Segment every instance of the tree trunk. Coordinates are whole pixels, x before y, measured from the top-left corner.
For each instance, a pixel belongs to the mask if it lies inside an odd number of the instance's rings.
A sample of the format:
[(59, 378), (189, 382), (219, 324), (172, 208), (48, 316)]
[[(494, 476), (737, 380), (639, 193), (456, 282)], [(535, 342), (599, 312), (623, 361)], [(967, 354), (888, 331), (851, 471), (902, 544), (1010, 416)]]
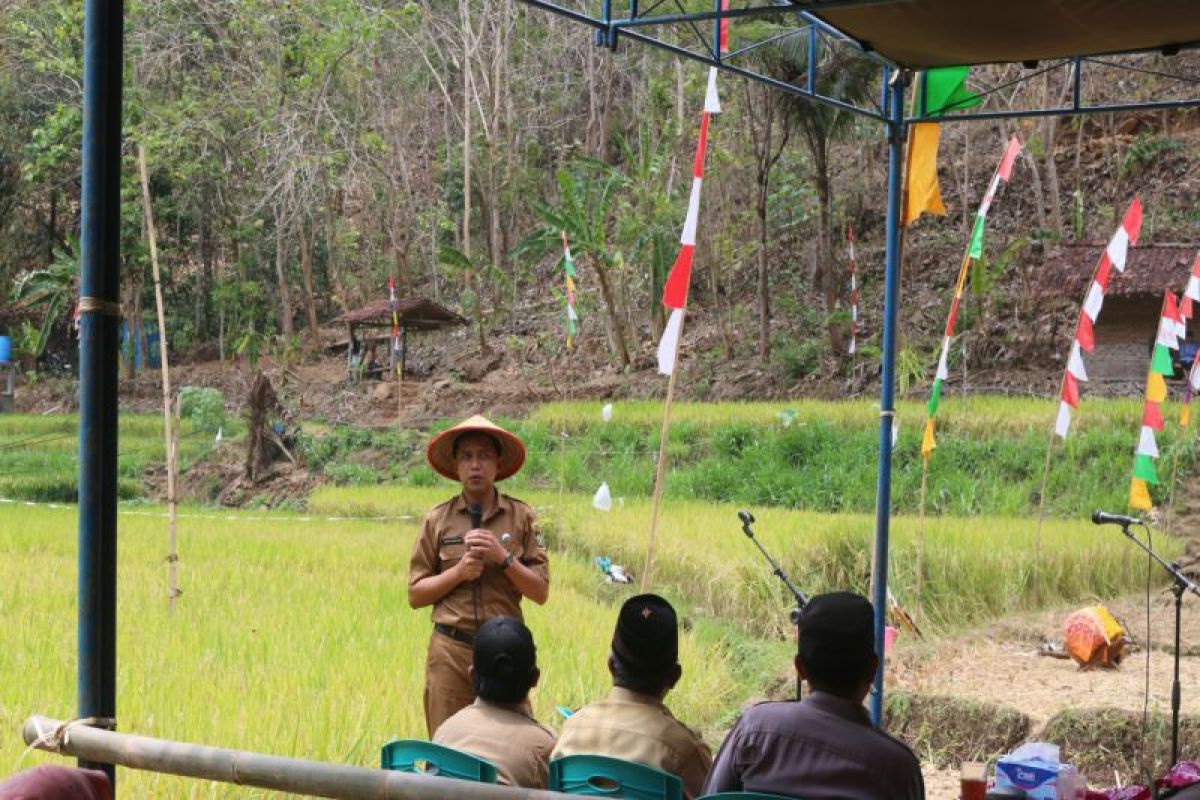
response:
[(837, 306), (838, 292), (837, 270), (832, 257), (832, 189), (826, 152), (821, 152), (815, 164), (819, 204), (819, 219), (818, 254), (820, 283), (823, 294), (827, 329), (832, 352), (840, 358), (845, 352), (841, 326), (832, 319)]
[(608, 326), (610, 344), (622, 367), (627, 366), (631, 363), (619, 314), (616, 307), (616, 300), (612, 289), (607, 267), (601, 259), (594, 258), (589, 259), (594, 266), (599, 280)]
[(275, 263), (280, 296), (281, 312), (280, 322), (281, 332), (285, 337), (290, 337), (294, 334), (293, 319), (293, 304), (291, 292), (286, 273), (287, 258), (285, 228), (285, 200), (281, 198), (275, 208), (276, 246)]
[(210, 211), (209, 193), (206, 189), (202, 194), (199, 212), (198, 233), (201, 266), (195, 312), (195, 329), (197, 338), (206, 338), (210, 330), (208, 326), (211, 314), (211, 300), (215, 271), (215, 250)]
[(312, 263), (313, 237), (313, 225), (302, 218), (300, 225), (299, 237), (300, 255), (300, 264), (304, 286), (306, 311), (312, 346), (315, 351), (319, 352), (321, 345), (315, 295), (313, 288)]
[(759, 332), (757, 352), (760, 360), (766, 365), (770, 352), (770, 303), (768, 291), (768, 225), (767, 212), (769, 171), (760, 168), (756, 177), (757, 181), (756, 214), (758, 221), (759, 235), (757, 283), (759, 321)]

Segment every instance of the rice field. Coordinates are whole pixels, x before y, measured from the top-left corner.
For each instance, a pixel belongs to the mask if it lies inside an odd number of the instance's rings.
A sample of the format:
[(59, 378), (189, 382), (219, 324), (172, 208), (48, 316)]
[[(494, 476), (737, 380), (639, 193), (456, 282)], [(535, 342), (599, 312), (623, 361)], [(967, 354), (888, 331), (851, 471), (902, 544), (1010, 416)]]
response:
[[(125, 508), (120, 515), (117, 714), (120, 730), (212, 745), (365, 766), (377, 765), (379, 746), (394, 737), (425, 737), (421, 702), (425, 650), (431, 630), (427, 610), (412, 611), (406, 601), (407, 564), (416, 521), (329, 521), (284, 514), (185, 512), (180, 522), (181, 585), (184, 592), (173, 614), (166, 608), (165, 522), (158, 507)], [(18, 730), (26, 716), (37, 713), (65, 719), (76, 713), (76, 513), (74, 509), (0, 505), (0, 626), (5, 632), (0, 654), (0, 776), (56, 757), (24, 751)], [(620, 593), (584, 561), (556, 551), (552, 564), (552, 595), (547, 607), (529, 607), (527, 619), (537, 641), (543, 678), (533, 697), (538, 718), (556, 726), (555, 705), (577, 707), (607, 692), (605, 659)], [(714, 746), (733, 712), (764, 683), (764, 675), (786, 667), (788, 646), (782, 642), (741, 644), (740, 635), (707, 619), (696, 619), (680, 645), (686, 674), (669, 702), (679, 717), (706, 731)], [(132, 797), (254, 797), (266, 794), (219, 784), (123, 770), (122, 791)], [(685, 598), (677, 597), (681, 610), (691, 614)]]

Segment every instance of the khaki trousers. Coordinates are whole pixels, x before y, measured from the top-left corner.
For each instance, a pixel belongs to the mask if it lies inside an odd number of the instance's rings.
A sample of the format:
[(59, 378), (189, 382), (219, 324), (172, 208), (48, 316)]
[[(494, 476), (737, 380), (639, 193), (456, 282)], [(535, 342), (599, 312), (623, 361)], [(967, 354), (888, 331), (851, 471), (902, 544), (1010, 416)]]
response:
[(452, 715), (475, 701), (473, 682), (468, 678), (467, 671), (473, 660), (473, 646), (452, 639), (435, 631), (431, 635), (427, 658), (424, 697), (424, 706), (428, 735), (431, 739), (439, 726)]

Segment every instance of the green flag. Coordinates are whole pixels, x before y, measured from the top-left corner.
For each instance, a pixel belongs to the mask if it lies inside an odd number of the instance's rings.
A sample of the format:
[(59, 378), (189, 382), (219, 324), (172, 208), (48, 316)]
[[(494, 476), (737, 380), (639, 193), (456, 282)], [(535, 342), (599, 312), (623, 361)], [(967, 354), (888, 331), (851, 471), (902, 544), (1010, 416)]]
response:
[(968, 255), (972, 260), (980, 260), (983, 254), (983, 244), (985, 221), (985, 217), (977, 215), (974, 225), (971, 236)]
[(1135, 457), (1133, 476), (1151, 483), (1157, 484), (1159, 481), (1153, 459), (1149, 456), (1140, 454)]
[(1154, 373), (1168, 377), (1174, 377), (1174, 370), (1170, 351), (1164, 344), (1156, 344), (1153, 351), (1150, 370)]
[(968, 90), (965, 85), (970, 68), (964, 66), (930, 69), (925, 72), (924, 103), (925, 114), (931, 116), (939, 116), (951, 111), (963, 110), (979, 105), (982, 101), (982, 96)]
[(943, 384), (943, 380), (939, 378), (935, 380), (928, 403), (928, 413), (930, 417), (935, 416), (940, 400), (940, 396)]

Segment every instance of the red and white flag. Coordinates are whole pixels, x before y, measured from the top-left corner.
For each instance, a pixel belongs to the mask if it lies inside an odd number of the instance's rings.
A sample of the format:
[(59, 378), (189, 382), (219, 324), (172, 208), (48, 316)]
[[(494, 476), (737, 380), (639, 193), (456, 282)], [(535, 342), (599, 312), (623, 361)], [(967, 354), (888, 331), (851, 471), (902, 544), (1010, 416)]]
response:
[(1094, 348), (1094, 326), (1102, 307), (1112, 268), (1122, 273), (1125, 269), (1129, 244), (1137, 243), (1142, 220), (1142, 208), (1139, 197), (1134, 197), (1120, 226), (1101, 255), (1081, 311), (1074, 340), (1072, 344), (1061, 386), (1059, 409), (1055, 425), (1055, 434), (1065, 440), (1069, 430), (1073, 409), (1078, 407), (1080, 392), (1079, 383), (1088, 381), (1082, 356), (1082, 352), (1091, 353)]

